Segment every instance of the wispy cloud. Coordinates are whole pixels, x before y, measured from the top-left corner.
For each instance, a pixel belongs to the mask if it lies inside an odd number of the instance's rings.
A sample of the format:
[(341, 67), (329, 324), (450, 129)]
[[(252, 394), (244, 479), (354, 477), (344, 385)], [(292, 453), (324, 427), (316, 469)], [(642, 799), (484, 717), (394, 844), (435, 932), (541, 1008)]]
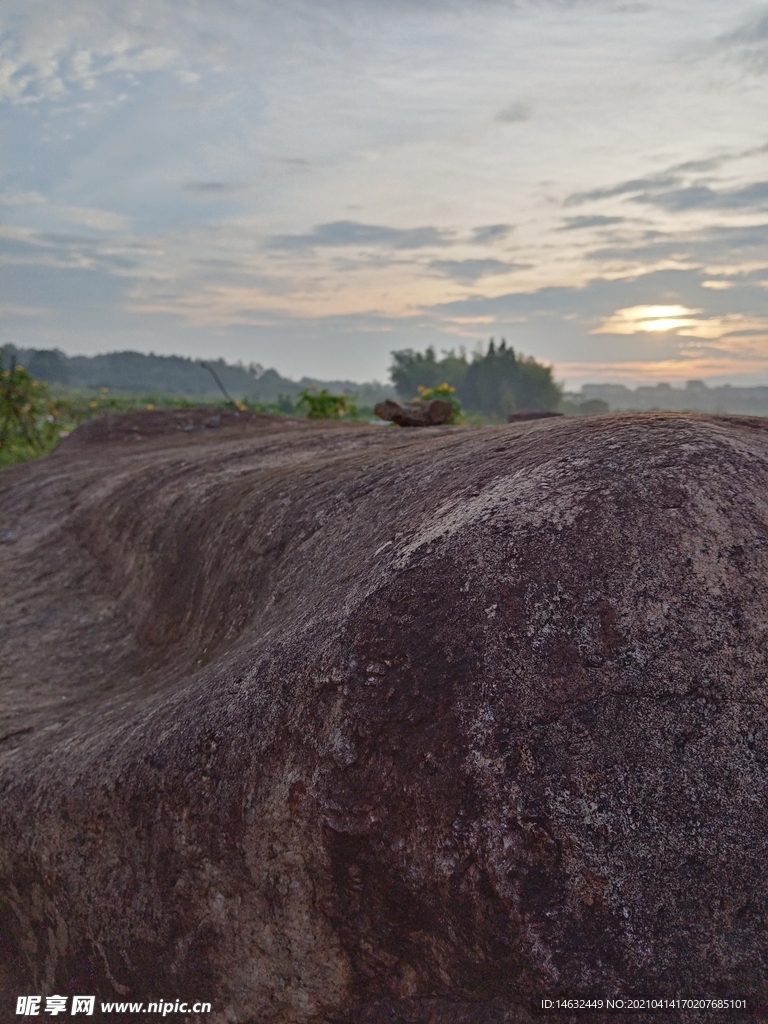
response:
[(45, 204), (47, 201), (45, 197), (38, 192), (34, 191), (23, 191), (25, 192), (0, 193), (0, 204), (7, 206), (16, 207)]
[(762, 210), (768, 207), (768, 181), (759, 181), (735, 188), (714, 190), (707, 185), (692, 185), (675, 188), (660, 188), (641, 191), (632, 198), (634, 202), (657, 206), (670, 211), (681, 211), (701, 209), (724, 210)]
[(499, 241), (506, 237), (514, 230), (512, 225), (506, 224), (493, 224), (474, 227), (472, 234), (472, 240), (479, 244)]
[(732, 31), (720, 35), (716, 42), (716, 47), (735, 56), (749, 70), (760, 74), (768, 72), (768, 11), (753, 14)]
[(197, 197), (208, 199), (224, 198), (241, 193), (251, 187), (247, 184), (233, 182), (211, 181), (189, 181), (182, 186), (184, 191), (192, 194)]
[(488, 259), (437, 260), (430, 261), (429, 267), (440, 274), (460, 282), (473, 282), (484, 278), (503, 275), (518, 269), (524, 269), (530, 266), (529, 264), (522, 264), (510, 263), (490, 258)]
[(400, 229), (345, 220), (320, 225), (307, 234), (272, 236), (267, 247), (276, 250), (301, 250), (328, 247), (377, 247), (405, 250), (444, 246), (450, 243), (450, 234), (435, 227), (421, 227)]
[(532, 106), (524, 102), (514, 102), (503, 108), (496, 114), (495, 120), (500, 123), (509, 124), (519, 123), (529, 120), (532, 115)]
[(681, 181), (679, 175), (665, 173), (639, 178), (634, 178), (612, 186), (574, 193), (567, 197), (564, 204), (566, 207), (583, 204), (587, 202), (641, 193), (649, 193), (661, 189), (673, 187), (679, 185)]
[(567, 218), (565, 224), (561, 226), (558, 230), (563, 231), (568, 231), (597, 228), (609, 227), (624, 222), (625, 218), (617, 216), (589, 215)]

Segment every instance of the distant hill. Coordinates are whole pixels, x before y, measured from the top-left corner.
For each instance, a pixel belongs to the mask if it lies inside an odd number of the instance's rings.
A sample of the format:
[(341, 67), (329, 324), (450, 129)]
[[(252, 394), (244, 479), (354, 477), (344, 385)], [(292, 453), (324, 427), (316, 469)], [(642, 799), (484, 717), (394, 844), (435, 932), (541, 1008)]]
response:
[[(104, 387), (120, 392), (145, 394), (158, 393), (204, 399), (221, 397), (221, 393), (212, 376), (198, 361), (187, 357), (150, 355), (129, 351), (92, 356), (69, 357), (59, 350), (20, 349), (12, 345), (5, 345), (1, 351), (5, 365), (13, 355), (33, 376), (49, 384), (81, 389), (96, 389)], [(293, 399), (303, 390), (313, 385), (325, 388), (331, 392), (356, 396), (359, 405), (370, 406), (394, 394), (394, 388), (378, 382), (359, 383), (338, 380), (322, 381), (306, 377), (297, 382), (283, 377), (274, 369), (264, 370), (259, 364), (228, 364), (223, 359), (207, 360), (233, 399), (248, 399), (260, 401), (276, 401), (281, 394)]]

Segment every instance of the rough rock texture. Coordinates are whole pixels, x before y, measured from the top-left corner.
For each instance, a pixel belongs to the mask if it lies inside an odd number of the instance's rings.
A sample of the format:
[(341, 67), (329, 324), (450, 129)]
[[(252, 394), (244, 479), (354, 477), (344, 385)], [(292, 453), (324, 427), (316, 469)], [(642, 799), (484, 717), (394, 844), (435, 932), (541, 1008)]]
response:
[(507, 418), (507, 422), (511, 423), (550, 418), (563, 416), (563, 413), (554, 411), (523, 411), (510, 413)]
[[(214, 1004), (209, 1024), (523, 1024), (541, 1020), (767, 1020), (766, 723), (768, 648), (768, 423), (757, 420), (646, 414), (414, 432), (258, 418), (187, 433), (136, 419), (75, 433), (52, 457), (0, 473), (0, 1017), (12, 1020), (16, 994), (95, 993), (105, 999), (208, 999)], [(539, 1014), (539, 1000), (556, 996), (746, 997), (748, 1013)]]
[(428, 402), (421, 402), (399, 403), (392, 400), (387, 400), (375, 406), (374, 411), (378, 417), (404, 427), (419, 427), (443, 425), (449, 423), (453, 415), (453, 408), (450, 402), (434, 399)]

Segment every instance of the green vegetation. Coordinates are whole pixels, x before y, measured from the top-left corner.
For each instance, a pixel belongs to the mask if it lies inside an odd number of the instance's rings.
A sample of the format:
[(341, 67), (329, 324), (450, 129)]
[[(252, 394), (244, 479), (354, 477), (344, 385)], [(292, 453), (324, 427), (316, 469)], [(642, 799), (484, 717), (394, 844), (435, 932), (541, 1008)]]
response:
[(7, 369), (0, 360), (0, 466), (34, 457), (47, 451), (59, 440), (61, 407), (51, 399), (45, 384), (35, 380), (25, 368), (12, 359)]
[[(305, 410), (307, 417), (325, 419), (356, 418), (358, 410), (349, 396), (329, 394), (326, 389), (306, 389), (295, 404), (288, 394), (278, 394), (275, 401), (242, 400), (193, 400), (186, 397), (158, 392), (139, 394), (119, 394), (104, 386), (97, 390), (69, 388), (61, 384), (51, 386), (34, 378), (29, 369), (17, 363), (13, 354), (5, 364), (0, 349), (0, 467), (29, 460), (52, 451), (59, 441), (83, 422), (108, 413), (142, 410), (192, 408), (208, 405), (212, 408), (232, 408), (275, 415), (303, 415)], [(364, 409), (363, 415), (373, 416), (372, 410)]]
[[(256, 412), (283, 415), (305, 415), (311, 419), (372, 419), (374, 403), (392, 395), (392, 390), (376, 383), (353, 385), (348, 382), (297, 383), (258, 366), (231, 366), (220, 360), (204, 365), (187, 358), (151, 356), (128, 352), (92, 357), (69, 357), (57, 350), (22, 350), (10, 345), (0, 349), (0, 467), (48, 453), (64, 437), (81, 423), (104, 413), (157, 408), (230, 407)], [(492, 339), (486, 352), (477, 352), (470, 361), (464, 352), (445, 352), (438, 360), (432, 347), (422, 354), (407, 350), (393, 352), (392, 380), (400, 396), (408, 400), (448, 400), (454, 409), (451, 422), (480, 423), (505, 418), (510, 411), (559, 409), (569, 415), (608, 411), (605, 401), (585, 401), (574, 395), (562, 395), (552, 378), (552, 369), (518, 354), (503, 341), (497, 347)]]
[(449, 402), (452, 408), (452, 414), (449, 423), (454, 424), (461, 422), (463, 418), (461, 405), (456, 396), (456, 389), (445, 381), (444, 383), (428, 388), (421, 385), (417, 386), (418, 396), (419, 401), (429, 402), (435, 399)]
[(325, 388), (317, 390), (304, 389), (300, 394), (297, 406), (307, 408), (307, 418), (314, 419), (329, 419), (338, 420), (345, 416), (352, 418), (356, 416), (357, 411), (356, 407), (348, 396), (330, 394)]
[(46, 454), (55, 448), (61, 438), (65, 437), (81, 423), (107, 413), (141, 409), (170, 408), (194, 408), (202, 403), (163, 394), (135, 395), (113, 395), (106, 386), (96, 392), (50, 387), (45, 383), (34, 379), (28, 368), (16, 362), (13, 356), (5, 366), (0, 352), (0, 467), (24, 461)]
[(432, 347), (422, 354), (407, 349), (392, 353), (391, 379), (401, 397), (409, 400), (420, 388), (435, 389), (441, 380), (453, 387), (460, 405), (471, 414), (480, 414), (495, 420), (504, 419), (509, 413), (517, 411), (552, 411), (558, 408), (562, 392), (552, 377), (552, 368), (541, 364), (531, 357), (520, 356), (502, 340), (498, 347), (491, 338), (487, 351), (476, 353), (470, 362), (462, 349), (458, 355), (452, 351), (443, 353), (443, 358), (438, 359)]

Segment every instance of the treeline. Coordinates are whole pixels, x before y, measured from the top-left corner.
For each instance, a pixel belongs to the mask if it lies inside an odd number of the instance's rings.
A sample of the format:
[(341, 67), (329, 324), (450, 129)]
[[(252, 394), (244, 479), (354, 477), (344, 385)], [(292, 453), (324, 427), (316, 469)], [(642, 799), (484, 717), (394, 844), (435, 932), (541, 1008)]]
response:
[(634, 389), (618, 384), (585, 384), (580, 391), (586, 399), (603, 401), (614, 411), (649, 411), (654, 410), (708, 412), (718, 414), (736, 414), (768, 416), (768, 386), (738, 386), (726, 385), (710, 387), (700, 380), (688, 380), (683, 388), (673, 387), (668, 383), (659, 383), (654, 386), (640, 386)]
[[(33, 377), (55, 388), (96, 391), (104, 388), (127, 394), (160, 394), (198, 399), (217, 400), (223, 396), (212, 373), (197, 360), (176, 356), (162, 356), (129, 351), (92, 356), (68, 356), (59, 350), (20, 349), (7, 344), (0, 352), (5, 364), (9, 364), (12, 357), (26, 368)], [(307, 378), (297, 381), (283, 377), (274, 369), (265, 370), (258, 364), (229, 364), (221, 359), (206, 361), (232, 399), (272, 403), (284, 402), (286, 409), (297, 401), (302, 391), (315, 386), (330, 392), (354, 397), (360, 407), (370, 407), (394, 394), (392, 388), (377, 382), (361, 384), (343, 380), (323, 381)]]
[(476, 352), (470, 361), (463, 350), (446, 352), (438, 359), (432, 347), (421, 354), (409, 349), (393, 352), (392, 381), (400, 397), (407, 400), (416, 396), (419, 387), (430, 388), (442, 383), (452, 384), (464, 411), (502, 419), (515, 411), (554, 411), (561, 403), (562, 391), (553, 379), (552, 368), (538, 362), (533, 358), (519, 355), (502, 339), (498, 346), (492, 338), (486, 352)]

